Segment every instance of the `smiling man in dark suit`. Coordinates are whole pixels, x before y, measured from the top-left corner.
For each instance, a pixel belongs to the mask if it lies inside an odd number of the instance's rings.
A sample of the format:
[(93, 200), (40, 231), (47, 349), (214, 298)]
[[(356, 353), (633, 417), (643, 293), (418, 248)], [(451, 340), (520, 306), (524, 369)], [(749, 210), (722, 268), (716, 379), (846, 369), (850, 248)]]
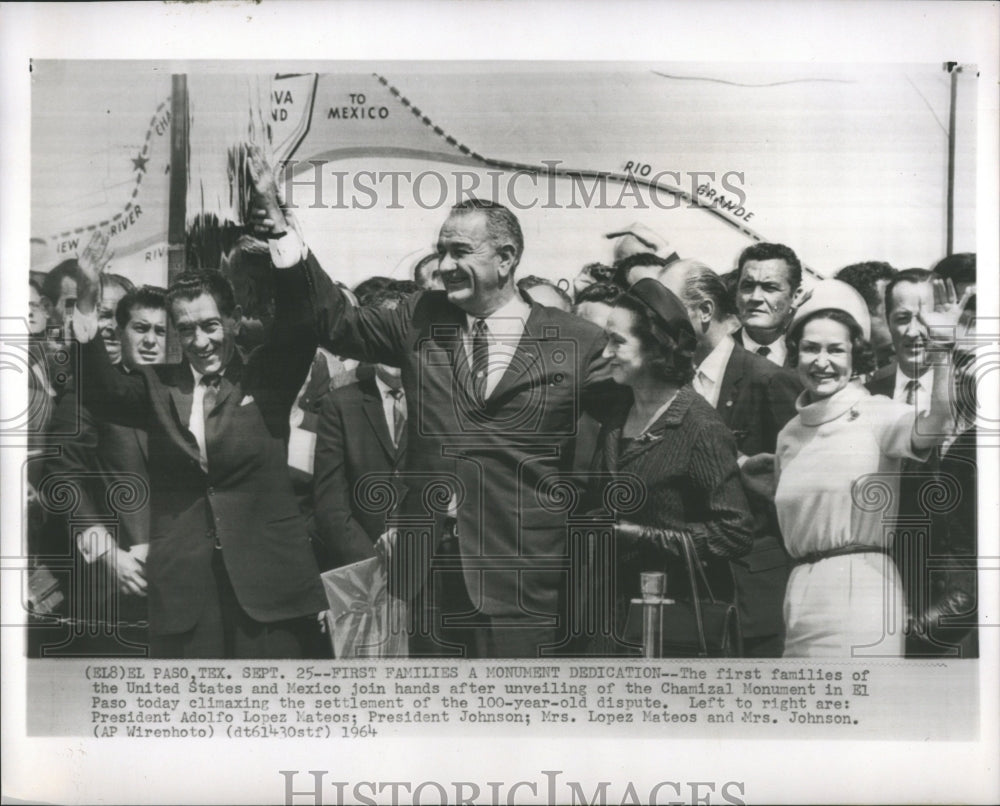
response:
[[(452, 209), (439, 234), (440, 275), (446, 290), (418, 293), (394, 310), (355, 308), (325, 275), (317, 276), (316, 298), (324, 346), (338, 354), (399, 367), (408, 404), (407, 494), (397, 507), (395, 554), (410, 553), (409, 560), (393, 567), (414, 575), (414, 553), (436, 551), (442, 536), (457, 533), (460, 566), (468, 601), (463, 619), (474, 635), (466, 651), (478, 657), (537, 657), (566, 638), (568, 535), (566, 515), (546, 494), (549, 484), (571, 468), (577, 422), (585, 407), (596, 413), (607, 410), (607, 395), (617, 395), (602, 354), (606, 337), (596, 326), (560, 311), (525, 302), (518, 294), (514, 277), (524, 247), (519, 220), (501, 204), (472, 198)], [(416, 572), (435, 586), (434, 571), (453, 569), (456, 559), (432, 558), (430, 573)], [(281, 211), (269, 211), (265, 225), (283, 217)], [(302, 257), (289, 245), (289, 262)]]
[[(668, 267), (660, 281), (684, 302), (695, 329), (697, 346), (694, 358), (697, 368), (692, 386), (713, 405), (736, 438), (742, 468), (749, 457), (774, 453), (778, 432), (796, 414), (795, 401), (801, 389), (794, 374), (743, 348), (728, 332), (728, 321), (734, 311), (723, 281), (712, 269), (697, 261), (683, 260)], [(744, 638), (745, 655), (755, 657), (781, 657), (783, 646), (783, 600), (790, 568), (770, 499), (759, 490), (753, 478), (744, 473), (744, 484), (755, 520), (753, 547), (749, 554), (731, 562)]]
[(147, 430), (152, 522), (147, 568), (151, 653), (157, 657), (308, 657), (322, 651), (315, 614), (326, 608), (325, 594), (287, 471), (287, 446), (290, 407), (304, 380), (317, 345), (305, 271), (298, 267), (274, 274), (275, 319), (269, 340), (244, 359), (234, 344), (241, 314), (230, 284), (218, 271), (197, 271), (184, 274), (168, 288), (167, 307), (182, 347), (183, 361), (180, 365), (148, 366), (124, 376), (111, 365), (96, 326), (91, 292), (97, 276), (85, 276), (74, 326), (81, 347), (83, 398), (96, 417)]

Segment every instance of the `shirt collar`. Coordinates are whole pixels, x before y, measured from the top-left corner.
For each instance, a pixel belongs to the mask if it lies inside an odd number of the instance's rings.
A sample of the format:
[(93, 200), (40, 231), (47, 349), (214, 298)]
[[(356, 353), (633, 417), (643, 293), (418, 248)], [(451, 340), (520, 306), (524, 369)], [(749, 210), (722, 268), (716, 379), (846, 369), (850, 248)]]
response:
[(377, 387), (382, 398), (388, 397), (394, 388), (389, 385), (375, 372), (374, 375), (374, 379)]
[[(772, 356), (779, 358), (781, 363), (783, 364), (787, 354), (787, 346), (784, 337), (780, 337), (769, 345), (765, 345), (769, 348), (768, 360), (773, 360)], [(745, 327), (742, 329), (742, 339), (744, 348), (756, 354), (760, 347), (765, 346), (754, 341), (749, 335)]]
[(714, 384), (720, 384), (736, 343), (730, 335), (726, 335), (702, 361), (697, 368), (698, 372), (703, 374), (706, 378)]
[[(897, 364), (895, 376), (894, 398), (902, 394), (911, 380), (915, 380), (908, 377)], [(928, 391), (932, 388), (933, 382), (933, 367), (931, 367), (916, 379), (920, 390), (924, 391)]]
[(530, 313), (530, 306), (516, 295), (488, 317), (477, 317), (466, 313), (467, 332), (471, 333), (474, 323), (481, 318), (485, 319), (490, 334), (497, 337), (518, 337), (523, 333), (526, 321)]

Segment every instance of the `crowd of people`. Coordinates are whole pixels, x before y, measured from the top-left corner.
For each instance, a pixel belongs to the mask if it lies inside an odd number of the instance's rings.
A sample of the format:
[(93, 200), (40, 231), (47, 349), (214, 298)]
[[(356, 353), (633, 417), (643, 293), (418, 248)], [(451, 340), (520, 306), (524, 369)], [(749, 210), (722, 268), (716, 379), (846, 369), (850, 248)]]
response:
[[(639, 224), (608, 234), (614, 255), (556, 283), (519, 270), (525, 241), (517, 217), (500, 203), (470, 198), (447, 211), (434, 252), (417, 259), (407, 280), (371, 277), (350, 290), (337, 281), (337, 267), (321, 267), (277, 192), (269, 166), (253, 155), (254, 214), (237, 249), (267, 261), (268, 315), (251, 323), (238, 296), (240, 254), (229, 255), (221, 270), (189, 269), (166, 288), (140, 287), (107, 270), (107, 234), (31, 283), (33, 444), (28, 468), (31, 568), (29, 650), (35, 656), (128, 655), (168, 658), (304, 658), (329, 656), (322, 572), (377, 557), (386, 564), (390, 594), (406, 603), (409, 655), (486, 658), (631, 655), (641, 651), (625, 630), (644, 572), (664, 572), (670, 597), (691, 598), (683, 555), (690, 545), (715, 597), (736, 604), (745, 657), (976, 657), (976, 509), (975, 352), (965, 349), (975, 329), (975, 256), (951, 254), (928, 271), (866, 261), (810, 283), (794, 250), (779, 243), (753, 243), (725, 274), (676, 253), (664, 237)], [(166, 363), (168, 319), (179, 347), (181, 363)]]

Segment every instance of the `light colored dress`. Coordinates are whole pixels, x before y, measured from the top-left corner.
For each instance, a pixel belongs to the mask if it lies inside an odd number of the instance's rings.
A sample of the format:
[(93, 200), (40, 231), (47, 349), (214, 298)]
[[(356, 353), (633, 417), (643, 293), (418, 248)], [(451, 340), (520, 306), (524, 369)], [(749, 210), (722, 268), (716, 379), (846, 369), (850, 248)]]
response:
[(892, 559), (886, 552), (891, 548), (891, 532), (898, 509), (898, 475), (902, 458), (924, 459), (913, 451), (911, 440), (915, 409), (882, 396), (871, 396), (862, 386), (852, 383), (829, 398), (805, 406), (805, 392), (796, 403), (799, 414), (778, 434), (775, 465), (778, 480), (775, 501), (779, 525), (792, 561), (847, 546), (873, 547), (871, 552), (842, 554), (796, 565), (791, 572), (784, 601), (786, 635), (784, 657), (896, 657), (904, 655), (905, 604), (899, 577)]

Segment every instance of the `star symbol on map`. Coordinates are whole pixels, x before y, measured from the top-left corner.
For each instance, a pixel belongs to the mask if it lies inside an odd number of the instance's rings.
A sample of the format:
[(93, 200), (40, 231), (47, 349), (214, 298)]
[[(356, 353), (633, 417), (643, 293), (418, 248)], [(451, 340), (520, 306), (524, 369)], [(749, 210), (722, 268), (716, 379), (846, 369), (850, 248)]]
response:
[(141, 153), (136, 157), (132, 159), (134, 170), (145, 172), (146, 170), (146, 165), (148, 161), (148, 158), (143, 156)]

